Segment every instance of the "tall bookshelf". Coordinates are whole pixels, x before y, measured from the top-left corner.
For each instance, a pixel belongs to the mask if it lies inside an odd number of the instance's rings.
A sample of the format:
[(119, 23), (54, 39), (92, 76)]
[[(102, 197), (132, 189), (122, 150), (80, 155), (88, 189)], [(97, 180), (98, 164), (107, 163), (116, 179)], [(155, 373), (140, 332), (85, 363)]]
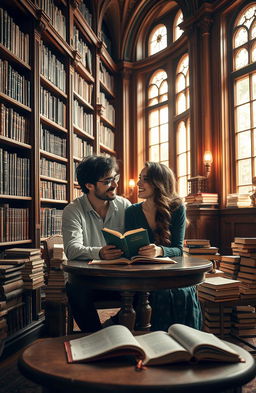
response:
[[(19, 247), (39, 248), (43, 240), (50, 235), (61, 233), (62, 210), (68, 203), (81, 194), (75, 174), (75, 169), (84, 156), (94, 153), (116, 156), (115, 143), (116, 126), (115, 115), (115, 77), (117, 73), (117, 67), (109, 52), (102, 34), (98, 33), (97, 20), (86, 0), (13, 0), (11, 6), (9, 0), (2, 0), (0, 8), (0, 181), (0, 256), (6, 248)], [(42, 328), (42, 320), (38, 317), (40, 309), (40, 289), (32, 291), (31, 296), (34, 301), (34, 321), (7, 339), (12, 344), (29, 336), (30, 330), (35, 336)]]

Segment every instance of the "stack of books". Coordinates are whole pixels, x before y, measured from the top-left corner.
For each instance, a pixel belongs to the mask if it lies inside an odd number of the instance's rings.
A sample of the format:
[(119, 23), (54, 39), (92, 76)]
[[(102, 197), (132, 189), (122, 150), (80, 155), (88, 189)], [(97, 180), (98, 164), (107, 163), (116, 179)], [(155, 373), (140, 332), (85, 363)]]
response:
[(199, 192), (200, 193), (193, 194), (189, 194), (189, 195), (185, 197), (185, 201), (187, 204), (188, 205), (218, 205), (218, 195), (217, 193)]
[(256, 297), (256, 238), (241, 238), (236, 237), (231, 245), (233, 250), (233, 253), (240, 256), (240, 264), (239, 271), (237, 277), (240, 281), (240, 295), (241, 299), (251, 299)]
[(66, 275), (62, 268), (62, 264), (66, 259), (64, 251), (63, 244), (53, 244), (52, 257), (50, 261), (50, 266), (48, 278), (48, 284), (45, 291), (46, 295), (45, 301), (48, 302), (67, 303), (66, 290), (65, 292)]
[(248, 337), (255, 336), (256, 332), (256, 315), (255, 308), (250, 305), (246, 305), (244, 306), (238, 306), (234, 307), (232, 317), (232, 326), (231, 333), (240, 337)]
[(236, 280), (239, 271), (240, 263), (240, 256), (236, 255), (223, 255), (225, 256), (221, 256), (220, 265), (220, 270), (224, 272), (224, 277), (227, 278)]
[[(203, 316), (204, 314), (203, 323), (203, 330), (209, 333), (220, 335), (221, 334), (226, 334), (224, 335), (230, 334), (231, 330), (232, 323), (231, 321), (232, 311), (232, 307), (224, 306), (223, 309), (223, 320), (221, 320), (220, 310), (219, 305), (211, 304), (207, 303), (204, 307), (203, 309), (204, 311)], [(221, 323), (223, 323), (223, 325), (221, 328)]]
[(218, 254), (218, 248), (216, 247), (211, 247), (210, 242), (209, 240), (203, 239), (185, 239), (184, 242), (183, 251), (187, 254), (191, 256), (204, 257), (202, 258), (207, 259), (213, 260), (216, 258), (212, 256)]
[(5, 259), (1, 259), (0, 262), (0, 336), (10, 335), (19, 329), (25, 326), (25, 323), (23, 317), (23, 311), (24, 307), (23, 300), (23, 283), (21, 271), (24, 265), (24, 264), (20, 259), (15, 263), (11, 260)]
[(5, 250), (5, 254), (6, 258), (12, 259), (14, 261), (18, 259), (22, 259), (24, 263), (24, 266), (22, 270), (22, 277), (24, 284), (24, 289), (36, 289), (42, 287), (44, 284), (44, 261), (41, 257), (41, 253), (40, 249), (26, 248), (10, 248), (12, 249)]
[(206, 278), (204, 282), (198, 285), (198, 295), (200, 300), (207, 300), (215, 303), (235, 300), (239, 299), (239, 280), (233, 280), (222, 277), (213, 277), (211, 278)]
[(227, 197), (227, 207), (250, 207), (252, 202), (249, 194), (238, 194), (234, 193), (236, 194), (228, 194)]

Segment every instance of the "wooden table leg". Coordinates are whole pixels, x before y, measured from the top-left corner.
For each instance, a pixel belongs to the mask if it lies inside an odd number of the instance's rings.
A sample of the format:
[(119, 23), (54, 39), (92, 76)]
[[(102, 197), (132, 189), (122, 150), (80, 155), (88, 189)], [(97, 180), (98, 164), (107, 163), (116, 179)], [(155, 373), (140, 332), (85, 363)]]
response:
[(138, 303), (136, 309), (136, 330), (143, 330), (147, 331), (150, 329), (151, 325), (150, 320), (151, 322), (151, 317), (152, 309), (149, 302), (149, 298), (150, 292), (142, 292), (138, 293)]
[(119, 319), (119, 323), (127, 327), (129, 330), (134, 331), (136, 315), (136, 313), (133, 307), (134, 293), (135, 292), (126, 291), (124, 291), (120, 293), (121, 297), (121, 308), (119, 314), (118, 313)]

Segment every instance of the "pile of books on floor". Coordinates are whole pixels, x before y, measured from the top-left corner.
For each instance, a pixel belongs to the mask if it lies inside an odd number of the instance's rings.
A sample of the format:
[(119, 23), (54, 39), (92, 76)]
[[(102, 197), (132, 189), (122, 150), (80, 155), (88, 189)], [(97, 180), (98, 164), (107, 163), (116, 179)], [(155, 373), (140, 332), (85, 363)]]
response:
[[(185, 239), (184, 242), (183, 250), (185, 254), (192, 256), (200, 257), (200, 256), (206, 259), (214, 260), (215, 259), (214, 254), (215, 256), (218, 252), (218, 248), (217, 247), (213, 247), (210, 245), (210, 241), (205, 239)], [(218, 259), (217, 256), (216, 259)]]
[(237, 279), (239, 279), (240, 283), (240, 295), (241, 299), (249, 299), (256, 298), (256, 238), (239, 238), (237, 236), (231, 246), (234, 254), (239, 256), (240, 260), (239, 271), (237, 275)]
[(52, 257), (50, 260), (50, 268), (48, 274), (48, 283), (45, 291), (46, 295), (45, 299), (47, 303), (48, 302), (55, 302), (59, 303), (61, 302), (66, 303), (67, 300), (65, 288), (66, 279), (66, 275), (62, 268), (62, 264), (66, 259), (64, 251), (63, 244), (53, 244)]
[(5, 256), (11, 260), (15, 261), (22, 260), (24, 264), (24, 266), (21, 272), (24, 285), (23, 284), (24, 289), (28, 289), (33, 290), (42, 287), (44, 284), (44, 261), (41, 257), (41, 253), (40, 249), (35, 248), (13, 248), (5, 250)]
[(236, 193), (232, 194), (228, 194), (227, 197), (227, 207), (250, 207), (252, 202), (249, 194), (247, 193), (243, 194), (239, 194)]
[(256, 332), (256, 316), (255, 307), (254, 307), (250, 305), (239, 305), (241, 306), (236, 306), (233, 308), (232, 319), (232, 326), (231, 333), (237, 336), (242, 337), (250, 337), (255, 336)]
[(226, 278), (232, 279), (236, 280), (237, 278), (240, 266), (240, 256), (236, 255), (224, 255), (222, 256), (221, 257), (219, 267), (221, 271), (223, 271), (225, 279)]
[(11, 259), (1, 259), (0, 262), (0, 338), (3, 338), (10, 334), (14, 333), (21, 328), (25, 327), (25, 321), (23, 315), (24, 311), (23, 294), (23, 285), (22, 274), (21, 272), (24, 264), (21, 260), (15, 261)]
[(190, 194), (185, 197), (185, 201), (187, 204), (188, 205), (218, 205), (218, 194), (216, 193), (198, 192), (200, 193)]
[[(220, 335), (224, 334), (226, 335), (230, 334), (231, 330), (232, 323), (231, 321), (232, 311), (232, 307), (230, 306), (224, 306), (223, 309), (223, 320), (221, 321), (220, 305), (218, 304), (214, 304), (206, 303), (203, 307), (203, 330), (209, 333)], [(222, 329), (221, 328), (221, 323), (223, 324)]]

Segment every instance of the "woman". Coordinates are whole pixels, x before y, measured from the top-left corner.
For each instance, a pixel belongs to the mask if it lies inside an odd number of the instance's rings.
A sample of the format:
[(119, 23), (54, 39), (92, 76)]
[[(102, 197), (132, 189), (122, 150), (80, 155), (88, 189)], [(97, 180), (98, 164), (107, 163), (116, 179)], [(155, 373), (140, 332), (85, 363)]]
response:
[[(151, 244), (139, 249), (139, 254), (143, 256), (154, 257), (166, 256), (170, 257), (181, 256), (185, 231), (186, 221), (186, 215), (185, 208), (181, 200), (176, 193), (175, 186), (175, 178), (173, 172), (166, 166), (162, 164), (153, 162), (147, 162), (141, 172), (139, 177), (138, 186), (138, 197), (145, 200), (141, 203), (137, 203), (127, 208), (125, 216), (125, 231), (142, 227), (147, 228)], [(181, 323), (199, 329), (201, 328), (202, 318), (201, 309), (197, 296), (195, 287), (180, 288), (155, 291), (151, 292), (150, 299), (152, 309), (151, 330), (167, 330), (170, 325), (174, 323)]]

